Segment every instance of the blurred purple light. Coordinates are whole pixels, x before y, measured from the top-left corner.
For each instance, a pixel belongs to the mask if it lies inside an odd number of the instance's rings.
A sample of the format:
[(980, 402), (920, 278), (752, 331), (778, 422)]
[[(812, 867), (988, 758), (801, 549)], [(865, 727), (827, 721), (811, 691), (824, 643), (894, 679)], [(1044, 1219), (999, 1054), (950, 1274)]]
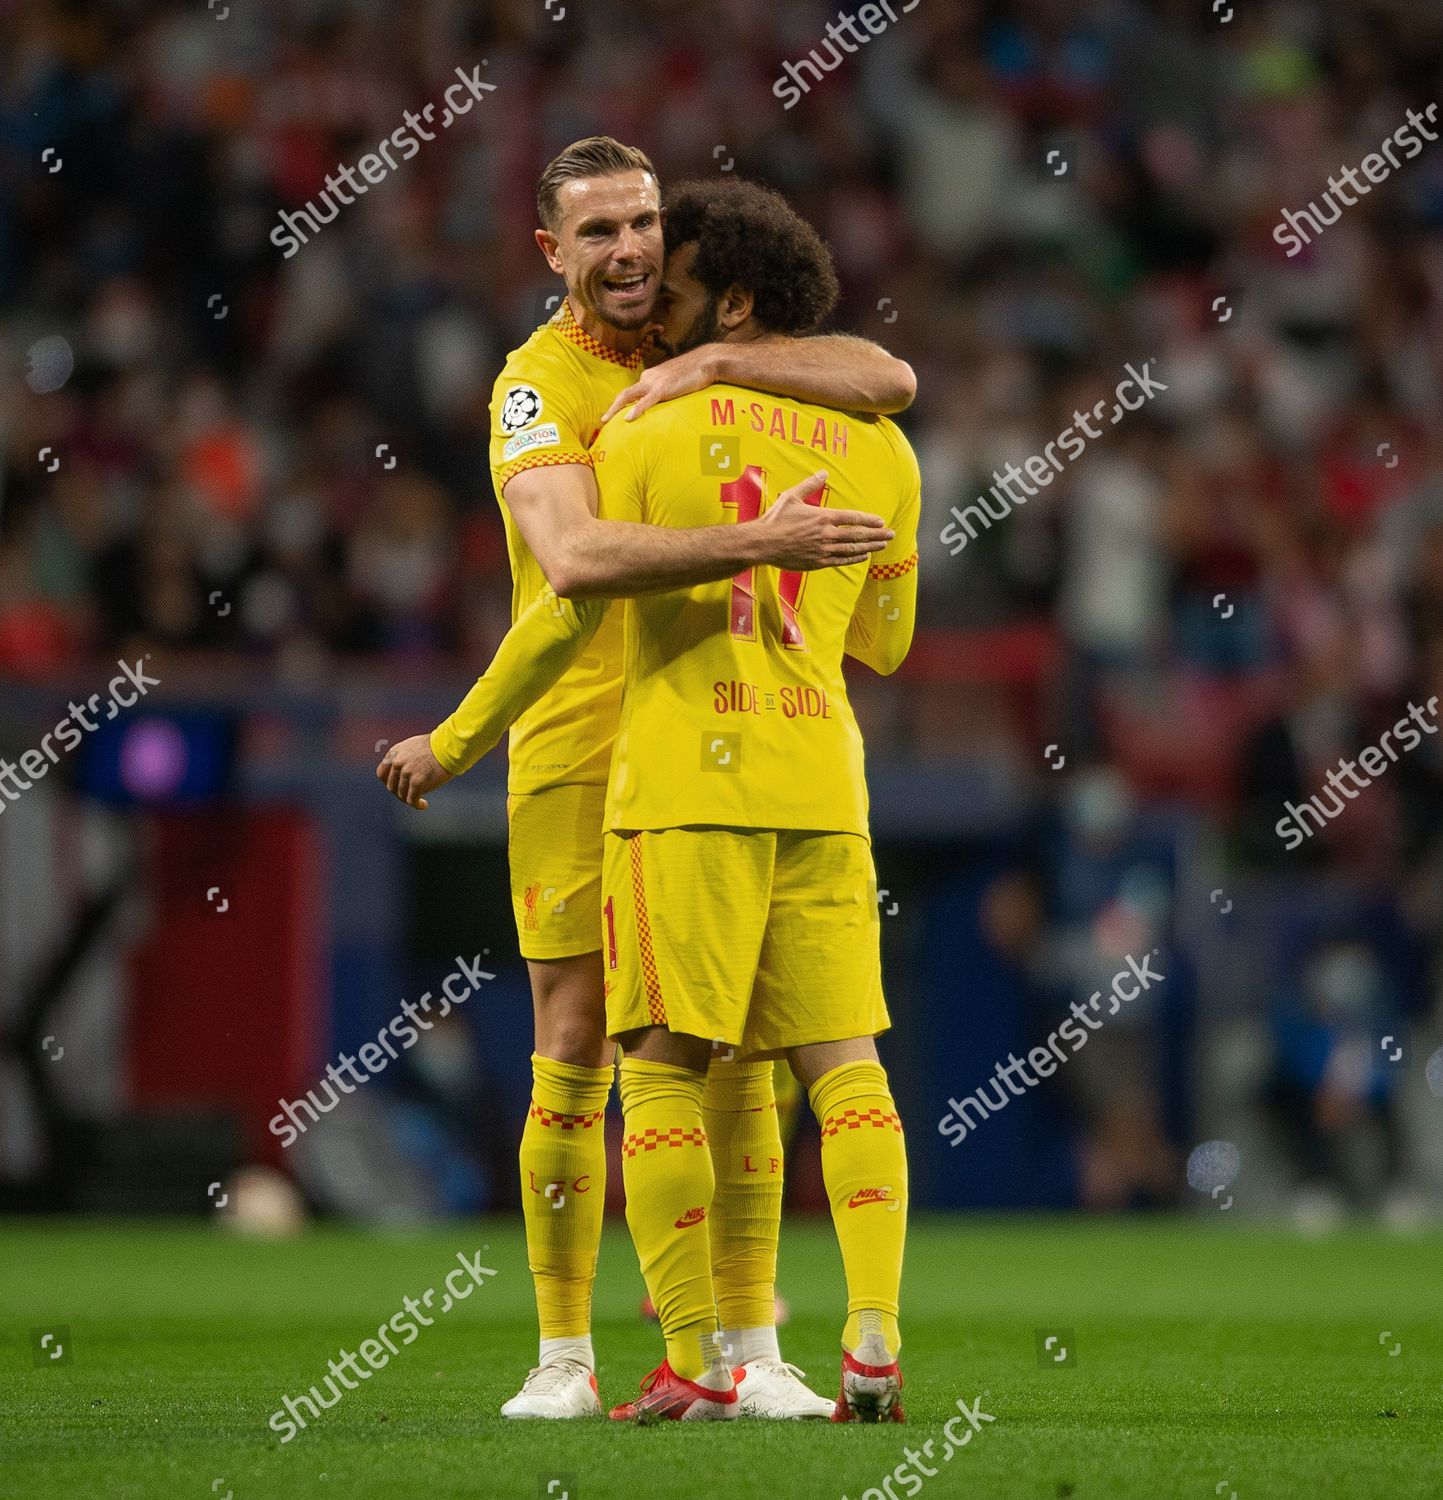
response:
[(184, 781), (189, 762), (186, 738), (175, 725), (164, 720), (152, 719), (139, 721), (130, 728), (122, 740), (119, 759), (121, 781), (126, 790), (139, 799), (158, 800), (171, 797)]

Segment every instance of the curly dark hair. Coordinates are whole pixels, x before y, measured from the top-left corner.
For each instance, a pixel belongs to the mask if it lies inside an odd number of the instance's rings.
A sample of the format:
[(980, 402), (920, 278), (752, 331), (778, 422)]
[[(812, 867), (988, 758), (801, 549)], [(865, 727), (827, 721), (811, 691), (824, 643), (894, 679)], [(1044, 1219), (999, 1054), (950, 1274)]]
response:
[(666, 196), (665, 242), (668, 253), (693, 241), (698, 247), (692, 274), (717, 298), (735, 284), (753, 293), (755, 317), (771, 332), (797, 335), (813, 331), (834, 307), (840, 292), (831, 254), (821, 236), (777, 193), (755, 182), (730, 178), (723, 181), (690, 181), (676, 185)]

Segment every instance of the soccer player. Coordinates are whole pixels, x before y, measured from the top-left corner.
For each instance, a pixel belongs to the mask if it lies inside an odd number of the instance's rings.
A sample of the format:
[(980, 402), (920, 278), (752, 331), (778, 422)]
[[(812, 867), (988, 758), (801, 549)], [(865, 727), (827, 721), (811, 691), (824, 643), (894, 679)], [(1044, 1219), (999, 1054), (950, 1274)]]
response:
[[(607, 799), (603, 882), (608, 1030), (620, 1040), (627, 1217), (666, 1341), (666, 1356), (615, 1418), (702, 1420), (735, 1416), (748, 1378), (722, 1358), (707, 1220), (716, 1189), (703, 1102), (714, 1039), (753, 1059), (786, 1054), (821, 1124), (823, 1169), (849, 1290), (836, 1421), (902, 1420), (898, 1303), (908, 1196), (903, 1132), (873, 1038), (889, 1024), (880, 980), (879, 925), (860, 737), (841, 672), (844, 651), (885, 673), (896, 669), (910, 645), (915, 608), (920, 477), (912, 451), (894, 424), (721, 384), (603, 428), (593, 451), (604, 517), (693, 528), (726, 516), (739, 525), (765, 513), (772, 495), (822, 461), (830, 480), (818, 503), (872, 504), (896, 531), (874, 560), (814, 573), (749, 566), (728, 580), (632, 598), (625, 605), (625, 692)], [(749, 183), (685, 187), (668, 200), (665, 337), (678, 352), (719, 337), (729, 345), (812, 327), (831, 308), (837, 289), (826, 247), (777, 195)], [(498, 740), (505, 724), (562, 672), (604, 619), (600, 606), (541, 598), (524, 613), (447, 728), (470, 761)], [(399, 789), (413, 800), (430, 788), (426, 776)]]
[[(816, 483), (804, 484), (752, 522), (680, 529), (597, 520), (592, 443), (607, 414), (629, 401), (637, 412), (720, 379), (853, 409), (895, 410), (912, 399), (912, 372), (874, 345), (853, 338), (769, 339), (695, 349), (643, 370), (643, 345), (653, 318), (664, 252), (656, 175), (644, 153), (601, 136), (576, 142), (549, 164), (538, 183), (538, 245), (567, 288), (556, 316), (509, 356), (493, 395), (491, 463), (512, 565), (514, 618), (548, 585), (560, 595), (606, 598), (721, 579), (762, 562), (798, 571), (853, 563), (886, 544), (890, 534), (875, 516), (807, 505)], [(608, 614), (580, 659), (513, 727), (510, 743), (509, 852), (513, 908), (534, 999), (533, 1092), (519, 1155), (523, 1208), (540, 1325), (539, 1361), (502, 1414), (515, 1417), (572, 1417), (598, 1412), (589, 1316), (607, 1175), (602, 1125), (615, 1048), (607, 1041), (601, 953), (602, 805), (621, 697), (621, 615)], [(720, 1067), (705, 1100), (714, 1138), (725, 1143), (716, 1214), (717, 1273), (737, 1361), (749, 1368), (747, 1411), (777, 1417), (826, 1415), (830, 1404), (807, 1390), (777, 1348), (772, 1287), (781, 1190), (779, 1141), (764, 1065)], [(441, 778), (472, 763), (458, 735), (444, 727), (391, 748), (377, 773), (390, 784), (413, 768)], [(747, 1169), (758, 1161), (777, 1165), (763, 1175)]]

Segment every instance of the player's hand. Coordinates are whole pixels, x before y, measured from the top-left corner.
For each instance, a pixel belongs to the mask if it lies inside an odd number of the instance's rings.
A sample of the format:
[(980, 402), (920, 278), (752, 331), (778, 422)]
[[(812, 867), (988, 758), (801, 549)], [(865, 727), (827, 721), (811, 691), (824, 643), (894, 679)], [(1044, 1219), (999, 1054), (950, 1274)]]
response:
[(896, 535), (879, 516), (859, 511), (828, 509), (807, 501), (825, 486), (828, 471), (818, 471), (787, 491), (754, 523), (759, 528), (766, 528), (764, 561), (787, 571), (807, 571), (859, 562), (886, 546)]
[(642, 371), (637, 381), (617, 395), (603, 415), (603, 424), (628, 405), (626, 420), (631, 421), (657, 403), (676, 399), (706, 388), (715, 383), (717, 371), (713, 347), (700, 346)]
[(377, 768), (376, 775), (395, 796), (407, 805), (425, 811), (428, 805), (425, 795), (453, 778), (439, 763), (431, 752), (429, 735), (418, 735), (390, 747)]

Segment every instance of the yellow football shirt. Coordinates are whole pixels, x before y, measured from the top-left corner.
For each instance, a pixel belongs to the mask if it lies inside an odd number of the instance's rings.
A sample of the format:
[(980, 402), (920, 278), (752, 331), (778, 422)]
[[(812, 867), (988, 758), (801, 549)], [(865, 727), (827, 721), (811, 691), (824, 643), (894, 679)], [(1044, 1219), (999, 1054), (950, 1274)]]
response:
[(830, 475), (819, 504), (876, 512), (897, 532), (893, 542), (867, 562), (799, 574), (759, 566), (729, 580), (627, 600), (623, 704), (608, 793), (607, 827), (626, 830), (701, 825), (868, 833), (862, 740), (847, 695), (841, 660), (868, 578), (908, 580), (882, 618), (899, 616), (910, 640), (921, 485), (913, 451), (894, 422), (717, 385), (654, 408), (635, 423), (613, 420), (591, 450), (605, 518), (682, 527), (755, 519), (785, 490), (821, 467)]
[[(685, 527), (753, 519), (784, 489), (824, 466), (830, 479), (818, 502), (879, 513), (897, 535), (867, 562), (800, 575), (761, 566), (724, 581), (625, 601), (625, 690), (608, 794), (606, 827), (618, 830), (708, 825), (867, 833), (861, 738), (848, 701), (841, 665), (844, 652), (886, 673), (896, 669), (910, 645), (915, 614), (920, 483), (915, 456), (894, 423), (718, 386), (653, 408), (634, 423), (620, 416), (605, 427), (591, 450), (603, 517)], [(465, 769), (496, 744), (506, 727), (565, 674), (612, 608), (599, 600), (563, 601), (545, 588), (514, 624), (487, 670), (432, 741), (444, 765)]]
[[(504, 487), (514, 476), (530, 468), (563, 464), (592, 465), (589, 451), (607, 407), (643, 366), (640, 354), (627, 357), (611, 351), (580, 329), (564, 297), (556, 314), (510, 355), (494, 387), (491, 408), (490, 464), (496, 496), (502, 512), (513, 581), (511, 619), (516, 620), (547, 586), (543, 571), (520, 532), (504, 500)], [(516, 720), (511, 729), (509, 790), (514, 793), (532, 793), (559, 784), (605, 784), (618, 720), (621, 695), (622, 611), (610, 609), (584, 652), (546, 694)], [(447, 769), (462, 770), (471, 764), (457, 736), (444, 725), (433, 738), (433, 748)]]

